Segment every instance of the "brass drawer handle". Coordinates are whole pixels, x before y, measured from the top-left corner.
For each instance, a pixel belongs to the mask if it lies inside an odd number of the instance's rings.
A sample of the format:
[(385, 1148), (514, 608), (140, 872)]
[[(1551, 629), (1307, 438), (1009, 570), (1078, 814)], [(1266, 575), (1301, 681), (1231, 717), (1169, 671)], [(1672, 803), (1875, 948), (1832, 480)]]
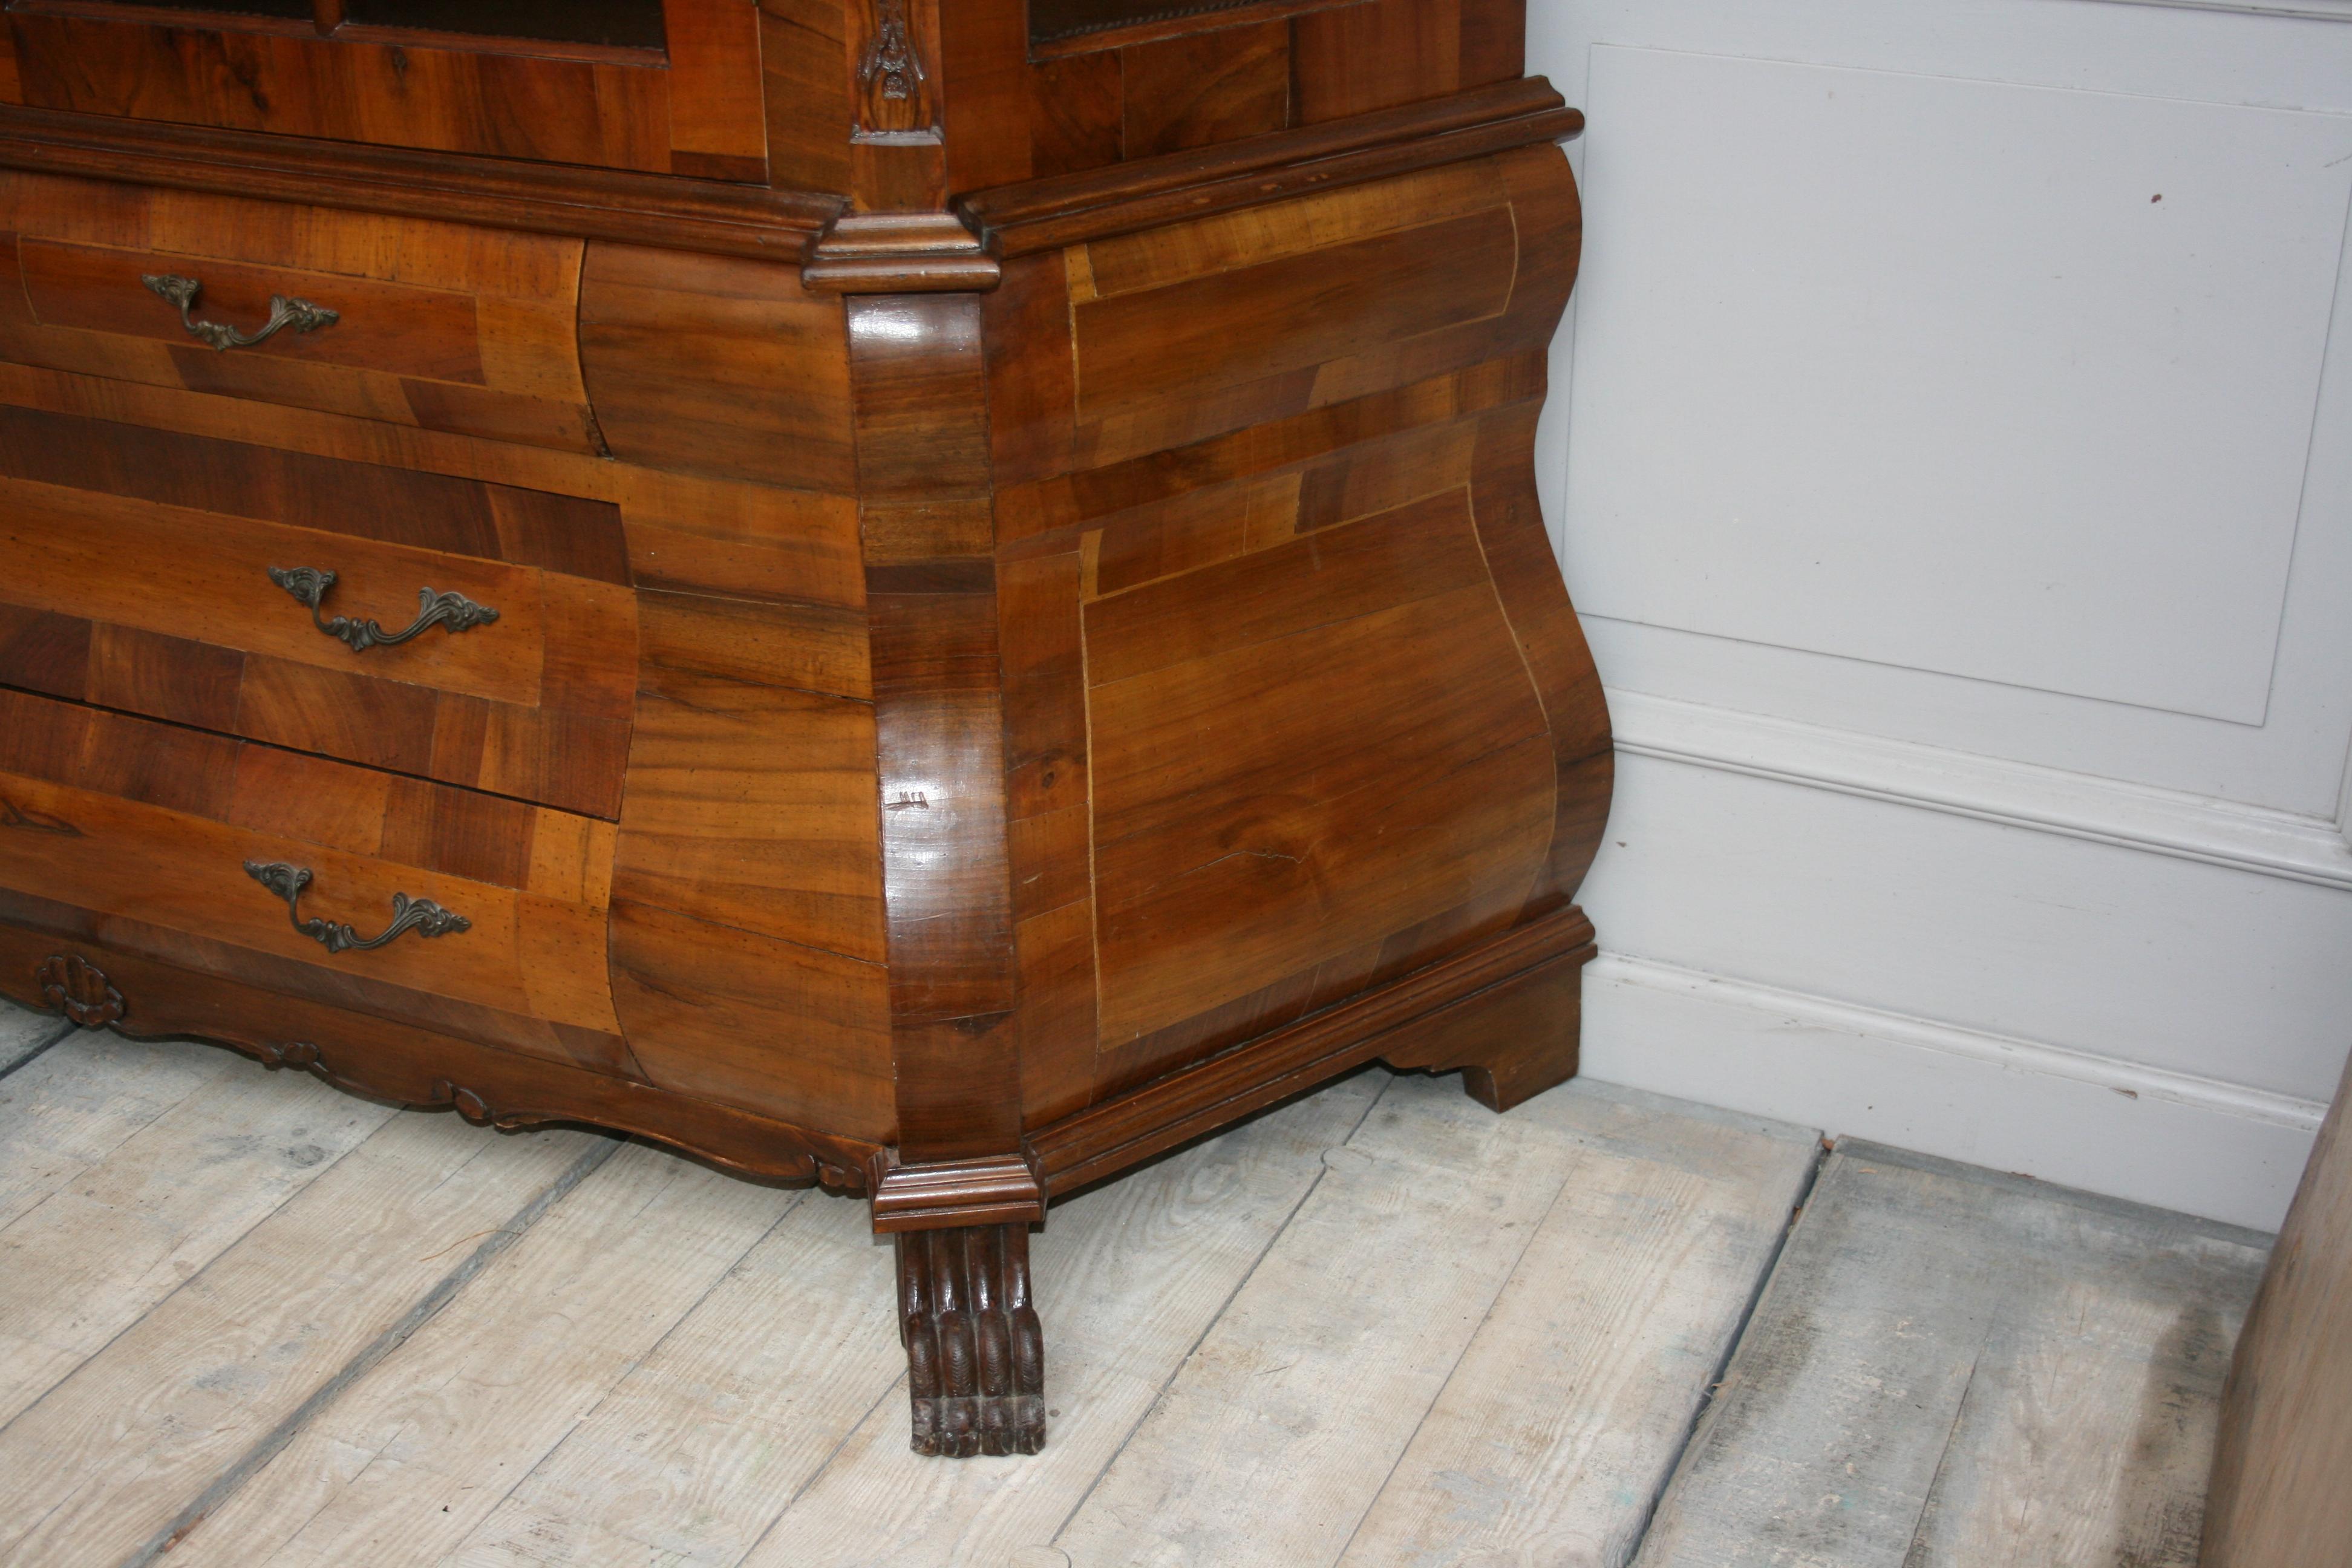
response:
[(393, 895), (394, 920), (383, 932), (362, 941), (352, 926), (318, 918), (303, 919), (299, 912), (299, 899), (312, 879), (311, 870), (284, 863), (263, 863), (247, 860), (243, 867), (248, 875), (287, 902), (290, 921), (298, 931), (319, 942), (331, 953), (381, 948), (413, 929), (425, 939), (469, 931), (470, 921), (428, 900), (413, 900), (400, 891)]
[(269, 317), (259, 330), (250, 335), (225, 323), (197, 320), (190, 313), (202, 288), (200, 279), (174, 275), (142, 275), (143, 285), (178, 308), (186, 331), (216, 351), (257, 345), (286, 327), (303, 334), (339, 321), (339, 312), (299, 298), (273, 295), (269, 301)]
[(437, 592), (428, 586), (420, 588), (420, 611), (412, 624), (397, 633), (389, 633), (373, 618), (358, 621), (341, 616), (327, 618), (320, 615), (321, 600), (338, 580), (335, 572), (306, 567), (285, 569), (268, 567), (269, 580), (311, 610), (313, 621), (321, 632), (345, 642), (356, 653), (376, 646), (394, 646), (406, 642), (438, 624), (454, 635), (499, 619), (499, 612), (453, 592)]

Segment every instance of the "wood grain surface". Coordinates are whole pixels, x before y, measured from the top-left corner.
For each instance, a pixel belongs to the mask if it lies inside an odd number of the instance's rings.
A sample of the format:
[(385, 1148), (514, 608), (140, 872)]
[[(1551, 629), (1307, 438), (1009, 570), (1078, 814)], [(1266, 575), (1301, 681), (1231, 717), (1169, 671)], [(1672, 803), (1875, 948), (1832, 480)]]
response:
[(1827, 1564), (2195, 1564), (2201, 1486), (2212, 1449), (2222, 1375), (2263, 1266), (2265, 1238), (2221, 1226), (1845, 1140), (1827, 1163), (1735, 1358), (1664, 1499), (1642, 1552), (1643, 1568), (1805, 1561)]
[[(1024, 1095), (1033, 1121), (1072, 1114), (1091, 1045), (1097, 1100), (1265, 1035), (1564, 902), (1597, 846), (1609, 788), (1606, 713), (1533, 501), (1531, 435), (1541, 379), (1519, 353), (1549, 332), (1573, 273), (1576, 205), (1557, 154), (1529, 151), (1113, 237), (1012, 264), (986, 309), (1016, 941), (1024, 986)], [(1550, 1056), (1507, 1101), (1573, 1071), (1570, 1044), (1538, 1030)], [(1445, 271), (1442, 288), (1409, 281), (1421, 266)], [(1572, 997), (1535, 1006), (1572, 1023)]]
[[(446, 1005), (526, 1048), (556, 1025), (609, 1036), (616, 1032), (603, 952), (611, 827), (541, 807), (520, 806), (264, 747), (1, 689), (0, 891), (12, 918), (68, 935), (101, 920), (130, 945), (167, 962), (200, 952), (216, 971), (322, 1001), (430, 1024)], [(436, 938), (404, 937), (379, 950), (336, 955), (295, 928), (285, 901), (247, 874), (245, 862), (296, 864), (315, 873), (302, 912), (355, 925), (367, 936), (388, 921), (393, 894), (429, 899), (471, 921), (473, 929)], [(62, 915), (51, 900), (69, 889), (84, 914)]]
[(2235, 1351), (2221, 1415), (2203, 1538), (2202, 1568), (2271, 1568), (2352, 1563), (2352, 1500), (2341, 1480), (2352, 1464), (2352, 1063), (2347, 1065)]

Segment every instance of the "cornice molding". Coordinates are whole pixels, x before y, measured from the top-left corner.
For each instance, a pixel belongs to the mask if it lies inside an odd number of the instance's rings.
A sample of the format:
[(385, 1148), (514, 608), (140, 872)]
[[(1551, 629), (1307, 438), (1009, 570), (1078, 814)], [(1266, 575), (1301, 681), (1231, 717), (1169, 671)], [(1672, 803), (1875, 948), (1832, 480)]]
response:
[(114, 119), (0, 105), (0, 167), (263, 198), (798, 263), (845, 205), (840, 196), (708, 181)]
[(1585, 121), (1543, 78), (1525, 78), (1420, 103), (1200, 149), (1118, 163), (1090, 171), (1004, 185), (960, 198), (956, 207), (996, 255), (1011, 258), (1217, 213), (1286, 200), (1313, 190), (1342, 187), (1523, 146), (1573, 139)]

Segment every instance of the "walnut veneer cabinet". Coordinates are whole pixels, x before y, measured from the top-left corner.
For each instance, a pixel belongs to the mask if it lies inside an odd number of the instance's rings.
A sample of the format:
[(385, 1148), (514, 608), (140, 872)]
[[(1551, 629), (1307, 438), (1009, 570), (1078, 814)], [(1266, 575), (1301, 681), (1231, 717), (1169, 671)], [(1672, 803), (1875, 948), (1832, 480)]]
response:
[(862, 1194), (897, 1248), (919, 1450), (1034, 1451), (1045, 1414), (1026, 1240), (1047, 1202), (1369, 1060), (1449, 1070), (1497, 1110), (1573, 1073), (1589, 924), (1571, 900), (1602, 830), (1612, 761), (1601, 694), (1538, 515), (1530, 442), (1578, 251), (1579, 204), (1559, 142), (1582, 121), (1522, 65), (1520, 0), (12, 0), (0, 26), (0, 989), (91, 1026), (205, 1038), (374, 1094), (499, 1125), (584, 1121), (653, 1138), (747, 1173)]

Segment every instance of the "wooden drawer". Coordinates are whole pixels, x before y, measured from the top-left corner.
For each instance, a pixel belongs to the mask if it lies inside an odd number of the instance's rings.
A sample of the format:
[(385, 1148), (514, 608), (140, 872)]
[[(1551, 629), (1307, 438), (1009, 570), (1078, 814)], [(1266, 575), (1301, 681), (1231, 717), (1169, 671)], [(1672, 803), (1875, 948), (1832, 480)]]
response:
[[(635, 689), (636, 612), (616, 510), (612, 504), (43, 412), (0, 406), (0, 683), (606, 817), (616, 816)], [(415, 622), (425, 588), (496, 611), (496, 619), (458, 632), (436, 623), (404, 643), (359, 647), (320, 628), (318, 617), (373, 620), (395, 634)], [(271, 569), (308, 568), (337, 574), (315, 612), (271, 577)]]
[[(18, 692), (0, 690), (0, 918), (353, 1010), (406, 1020), (614, 1072), (633, 1070), (614, 1020), (605, 962), (605, 916), (614, 828), (596, 820)], [(294, 866), (310, 873), (298, 913), (376, 936), (393, 921), (394, 895), (429, 900), (467, 921), (465, 929), (429, 937), (414, 929), (374, 949), (336, 952), (297, 928), (288, 900), (247, 872), (246, 864)]]
[[(0, 357), (37, 365), (584, 452), (597, 449), (578, 362), (575, 321), (582, 242), (421, 220), (19, 173), (0, 173)], [(270, 320), (273, 296), (335, 311), (331, 324), (283, 327), (256, 344), (215, 349), (183, 322), (181, 309), (142, 279), (181, 277), (201, 285), (188, 314), (251, 335)]]

